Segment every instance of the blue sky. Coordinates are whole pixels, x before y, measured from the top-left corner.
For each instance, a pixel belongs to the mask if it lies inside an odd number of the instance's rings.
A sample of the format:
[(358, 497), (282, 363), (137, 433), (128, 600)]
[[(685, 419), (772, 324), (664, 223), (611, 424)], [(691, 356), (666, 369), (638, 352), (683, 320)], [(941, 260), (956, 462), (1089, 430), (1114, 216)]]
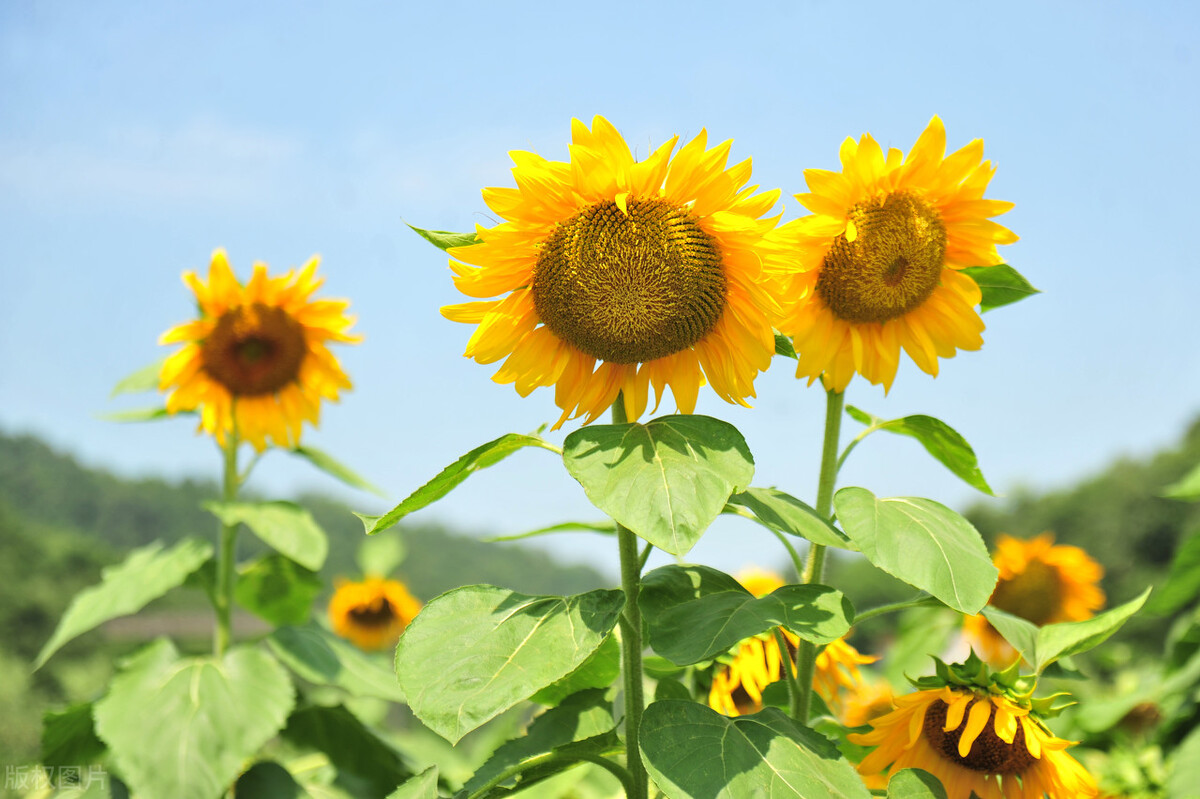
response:
[[(783, 189), (785, 219), (798, 215), (805, 167), (836, 168), (839, 141), (869, 131), (883, 144), (907, 150), (934, 113), (944, 119), (951, 149), (979, 136), (999, 169), (987, 196), (1017, 203), (1003, 221), (1023, 238), (1002, 252), (1045, 294), (986, 316), (985, 348), (945, 362), (937, 380), (904, 365), (889, 396), (858, 379), (847, 401), (884, 417), (924, 412), (942, 418), (970, 439), (994, 488), (1054, 489), (1100, 469), (1117, 454), (1142, 455), (1174, 442), (1200, 409), (1195, 305), (1200, 276), (1193, 244), (1200, 174), (1193, 148), (1200, 104), (1200, 11), (1188, 3), (602, 3), (47, 3), (9, 0), (0, 9), (0, 430), (36, 433), (84, 460), (128, 475), (215, 476), (219, 458), (187, 420), (127, 427), (100, 420), (96, 414), (146, 404), (148, 398), (108, 399), (115, 380), (162, 355), (156, 337), (194, 312), (179, 273), (206, 267), (212, 249), (224, 246), (241, 276), (260, 258), (279, 270), (321, 253), (326, 296), (350, 297), (365, 343), (338, 351), (356, 386), (305, 439), (351, 464), (398, 500), (469, 448), (506, 432), (526, 432), (558, 416), (549, 389), (525, 399), (489, 380), (492, 370), (460, 357), (471, 329), (442, 319), (438, 306), (458, 301), (443, 256), (402, 224), (456, 230), (489, 223), (480, 188), (511, 185), (509, 149), (565, 158), (570, 119), (606, 115), (641, 155), (674, 133), (734, 139), (734, 159), (754, 158), (754, 182)], [(443, 520), (466, 533), (517, 532), (566, 520), (599, 518), (552, 454), (530, 450), (473, 479), (418, 519)], [(752, 412), (704, 396), (698, 409), (737, 424), (757, 458), (756, 485), (774, 485), (812, 500), (824, 400), (781, 361), (760, 379)], [(841, 479), (885, 495), (925, 495), (961, 508), (977, 497), (908, 440), (875, 437), (856, 451)], [(781, 562), (776, 542), (742, 522), (726, 519), (713, 528), (693, 557), (727, 569)], [(337, 488), (302, 465), (276, 454), (259, 468), (258, 488), (283, 495), (306, 487)], [(611, 541), (578, 535), (546, 541), (557, 553), (612, 569)], [(362, 511), (383, 508), (370, 496), (345, 494)]]

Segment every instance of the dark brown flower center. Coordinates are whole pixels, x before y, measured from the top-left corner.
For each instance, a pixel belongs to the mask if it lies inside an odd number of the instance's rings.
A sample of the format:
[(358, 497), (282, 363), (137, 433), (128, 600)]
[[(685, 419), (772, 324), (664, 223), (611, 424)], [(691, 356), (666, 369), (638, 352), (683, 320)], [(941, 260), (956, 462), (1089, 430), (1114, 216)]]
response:
[(1063, 591), (1062, 581), (1056, 568), (1039, 560), (1031, 560), (1022, 572), (999, 582), (994, 591), (990, 604), (1038, 625), (1043, 625), (1050, 621), (1060, 609)]
[(915, 193), (902, 191), (860, 203), (852, 208), (848, 217), (854, 228), (854, 241), (845, 234), (838, 237), (825, 257), (815, 289), (837, 317), (855, 323), (884, 322), (902, 316), (925, 302), (938, 284), (945, 259), (947, 236), (940, 214), (931, 204)]
[(971, 706), (980, 701), (989, 702), (989, 716), (984, 728), (972, 745), (966, 758), (959, 756), (958, 746), (967, 722), (970, 705), (958, 729), (948, 732), (943, 730), (946, 721), (948, 704), (938, 699), (928, 707), (924, 721), (923, 734), (933, 748), (948, 760), (971, 770), (992, 774), (1010, 775), (1021, 774), (1036, 761), (1025, 746), (1023, 725), (1018, 722), (1012, 744), (1006, 743), (996, 735), (994, 730), (995, 708), (988, 699), (977, 699), (972, 701)]
[(235, 396), (254, 396), (274, 393), (298, 379), (299, 373), (307, 348), (302, 325), (281, 308), (257, 303), (228, 310), (219, 318), (212, 332), (200, 346), (203, 368), (215, 380), (223, 385)]
[(348, 615), (351, 621), (356, 625), (360, 627), (376, 628), (389, 626), (397, 616), (394, 608), (386, 597), (377, 597), (369, 602), (355, 607), (349, 610)]
[(689, 210), (658, 199), (629, 198), (625, 214), (613, 200), (586, 207), (557, 227), (541, 246), (531, 285), (535, 306), (541, 320), (556, 336), (595, 358), (616, 363), (646, 362), (679, 352), (703, 338), (718, 321), (725, 307), (726, 280), (718, 244), (699, 224)]

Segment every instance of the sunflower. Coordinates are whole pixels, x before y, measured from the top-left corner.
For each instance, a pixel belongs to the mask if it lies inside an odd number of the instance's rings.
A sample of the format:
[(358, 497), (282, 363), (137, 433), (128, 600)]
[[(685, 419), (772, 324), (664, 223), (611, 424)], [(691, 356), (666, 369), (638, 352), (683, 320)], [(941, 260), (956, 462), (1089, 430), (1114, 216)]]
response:
[[(989, 601), (990, 605), (1039, 625), (1089, 619), (1104, 605), (1105, 595), (1098, 585), (1104, 573), (1104, 568), (1079, 547), (1054, 544), (1054, 534), (1047, 532), (1029, 541), (1003, 535), (998, 536), (993, 561), (999, 572), (998, 582)], [(995, 664), (1011, 662), (1016, 655), (1015, 651), (981, 614), (964, 618), (964, 635), (988, 662)]]
[(783, 226), (771, 236), (798, 250), (801, 270), (784, 290), (791, 304), (779, 330), (793, 337), (798, 358), (797, 375), (811, 382), (821, 375), (827, 389), (843, 391), (855, 373), (890, 390), (903, 349), (922, 370), (936, 377), (939, 358), (953, 357), (957, 350), (978, 350), (982, 345), (983, 322), (975, 308), (981, 301), (980, 288), (961, 268), (1002, 264), (995, 245), (1018, 241), (1011, 231), (988, 218), (1011, 210), (1012, 203), (982, 198), (995, 169), (982, 159), (983, 143), (979, 138), (945, 158), (945, 127), (935, 115), (906, 158), (894, 147), (885, 156), (877, 142), (867, 133), (857, 142), (847, 137), (840, 150), (842, 172), (809, 169), (804, 172), (810, 192), (795, 196), (812, 214)]
[(890, 685), (884, 680), (869, 681), (861, 680), (849, 689), (842, 705), (842, 711), (839, 718), (846, 727), (856, 727), (865, 726), (873, 720), (895, 710), (895, 698)]
[(1072, 743), (1053, 736), (1029, 708), (1022, 707), (1004, 696), (949, 686), (920, 691), (896, 698), (896, 710), (871, 721), (871, 732), (847, 736), (852, 743), (878, 747), (864, 758), (857, 769), (864, 775), (878, 775), (886, 770), (888, 777), (905, 768), (921, 768), (939, 778), (949, 799), (971, 799), (973, 791), (980, 799), (1078, 799), (1097, 796), (1097, 785), (1085, 769), (1064, 750)]
[[(709, 707), (732, 717), (762, 710), (762, 690), (787, 675), (783, 672), (785, 658), (774, 635), (770, 633), (745, 640), (739, 644), (734, 655), (715, 673), (709, 694)], [(862, 655), (842, 637), (826, 646), (816, 659), (814, 679), (814, 690), (836, 714), (841, 709), (840, 688), (855, 688), (862, 678), (857, 665), (874, 662), (878, 658)], [(765, 596), (785, 584), (779, 576), (760, 570), (752, 570), (740, 574), (737, 579), (755, 597)], [(786, 655), (787, 668), (791, 668), (800, 639), (788, 630), (780, 628), (788, 648)]]
[(421, 609), (421, 603), (413, 597), (401, 582), (377, 577), (368, 577), (362, 582), (341, 581), (328, 605), (328, 614), (334, 632), (365, 650), (378, 650), (391, 646)]
[(769, 367), (774, 351), (773, 326), (783, 311), (765, 287), (790, 268), (795, 256), (782, 244), (765, 239), (779, 218), (763, 218), (780, 197), (778, 191), (755, 194), (749, 159), (727, 168), (731, 141), (708, 149), (704, 130), (672, 157), (678, 136), (658, 147), (644, 161), (635, 161), (620, 133), (603, 117), (595, 116), (591, 128), (573, 119), (569, 162), (551, 161), (529, 152), (513, 151), (515, 188), (488, 188), (483, 200), (504, 221), (492, 228), (478, 228), (479, 243), (449, 250), (456, 288), (467, 296), (490, 299), (446, 306), (441, 311), (450, 320), (477, 325), (464, 353), (483, 365), (505, 359), (492, 380), (513, 384), (522, 397), (543, 386), (555, 386), (555, 402), (563, 412), (554, 427), (582, 415), (590, 423), (622, 394), (627, 418), (634, 421), (646, 409), (649, 386), (653, 384), (657, 406), (669, 385), (680, 412), (693, 412), (700, 386), (708, 382), (721, 399), (745, 405), (757, 374)]
[(310, 296), (325, 280), (315, 276), (319, 261), (315, 255), (299, 270), (271, 278), (264, 263), (255, 263), (251, 280), (243, 287), (234, 276), (225, 252), (219, 248), (212, 256), (207, 284), (189, 270), (182, 277), (196, 295), (201, 318), (174, 327), (161, 336), (159, 344), (184, 344), (183, 348), (167, 358), (160, 372), (159, 390), (171, 391), (165, 402), (168, 413), (200, 409), (200, 430), (212, 434), (222, 445), (230, 434), (251, 443), (261, 453), (271, 439), (279, 446), (290, 447), (298, 442), (304, 420), (317, 425), (321, 399), (337, 400), (341, 389), (351, 388), (351, 383), (326, 345), (327, 341), (356, 342), (362, 338), (347, 333), (355, 319), (347, 314), (348, 300), (309, 300)]

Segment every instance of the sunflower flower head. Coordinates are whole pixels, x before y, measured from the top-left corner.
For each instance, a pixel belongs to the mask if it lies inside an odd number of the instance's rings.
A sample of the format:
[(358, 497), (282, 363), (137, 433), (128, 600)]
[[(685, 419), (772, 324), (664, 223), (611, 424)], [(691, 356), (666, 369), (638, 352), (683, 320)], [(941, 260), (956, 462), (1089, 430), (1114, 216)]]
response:
[(1037, 799), (1089, 799), (1098, 795), (1096, 783), (1087, 771), (1065, 751), (1072, 743), (1054, 736), (1044, 722), (1066, 706), (1055, 704), (1061, 695), (1034, 700), (1035, 679), (1019, 676), (1015, 665), (1003, 672), (992, 672), (973, 654), (966, 663), (951, 665), (938, 662), (938, 675), (916, 681), (917, 691), (894, 699), (896, 709), (870, 721), (871, 732), (849, 734), (848, 741), (874, 748), (857, 767), (864, 776), (893, 775), (904, 768), (921, 768), (939, 778), (949, 799)]
[(370, 651), (384, 649), (394, 644), (407, 626), (421, 609), (421, 602), (413, 597), (402, 582), (369, 575), (363, 582), (341, 581), (329, 603), (328, 613), (332, 628), (336, 634), (349, 640), (362, 649)]
[[(1079, 547), (1055, 544), (1053, 533), (1044, 533), (1034, 539), (1024, 540), (1004, 535), (998, 536), (993, 561), (999, 572), (998, 582), (989, 601), (990, 605), (1039, 625), (1089, 619), (1105, 604), (1105, 594), (1098, 585), (1104, 573), (1103, 567)], [(989, 663), (1004, 665), (1016, 657), (1016, 652), (981, 614), (964, 618), (964, 635)]]
[(449, 250), (456, 288), (477, 301), (443, 307), (442, 312), (450, 320), (477, 325), (464, 354), (484, 365), (504, 360), (492, 380), (514, 384), (520, 396), (552, 384), (561, 415), (554, 427), (581, 415), (590, 423), (622, 394), (627, 418), (634, 421), (644, 412), (652, 384), (656, 407), (668, 385), (681, 412), (693, 412), (700, 386), (708, 383), (723, 400), (743, 404), (754, 395), (753, 380), (769, 366), (774, 350), (773, 327), (783, 311), (765, 287), (793, 268), (795, 256), (785, 245), (765, 238), (779, 218), (767, 216), (780, 192), (755, 193), (749, 159), (727, 167), (731, 141), (709, 149), (704, 131), (674, 154), (677, 136), (636, 162), (620, 133), (603, 117), (596, 116), (591, 127), (573, 119), (569, 162), (551, 161), (530, 152), (513, 151), (515, 188), (485, 188), (484, 201), (504, 222), (477, 230), (478, 243)]
[(903, 349), (922, 370), (936, 377), (939, 358), (953, 357), (957, 350), (978, 350), (982, 345), (983, 323), (975, 307), (981, 302), (980, 288), (961, 268), (1002, 264), (996, 246), (1016, 242), (1018, 236), (989, 218), (1010, 210), (1013, 204), (982, 197), (995, 170), (983, 157), (983, 141), (978, 139), (945, 157), (945, 129), (935, 115), (907, 156), (892, 147), (886, 154), (869, 134), (844, 140), (840, 153), (842, 171), (805, 170), (809, 192), (795, 196), (812, 214), (781, 227), (770, 237), (798, 251), (800, 271), (785, 287), (786, 317), (778, 328), (793, 339), (798, 358), (797, 375), (811, 382), (822, 376), (826, 388), (842, 392), (856, 373), (890, 390)]
[(858, 666), (876, 662), (879, 657), (862, 654), (842, 637), (831, 642), (817, 655), (814, 674), (814, 689), (825, 702), (827, 707), (839, 718), (843, 716), (845, 709), (843, 691), (852, 693), (859, 690), (866, 683)]
[(314, 256), (299, 270), (272, 277), (264, 263), (255, 263), (251, 280), (243, 286), (234, 275), (223, 249), (213, 253), (207, 283), (192, 271), (182, 277), (197, 299), (199, 318), (172, 328), (160, 337), (160, 345), (185, 345), (165, 360), (159, 376), (159, 390), (170, 392), (166, 400), (167, 412), (200, 411), (200, 428), (223, 444), (231, 433), (263, 452), (270, 441), (281, 447), (293, 447), (299, 440), (303, 423), (318, 424), (321, 400), (338, 400), (340, 391), (352, 385), (326, 344), (330, 342), (356, 343), (362, 339), (347, 332), (355, 320), (346, 314), (348, 301), (310, 299), (325, 280), (316, 276), (319, 259)]

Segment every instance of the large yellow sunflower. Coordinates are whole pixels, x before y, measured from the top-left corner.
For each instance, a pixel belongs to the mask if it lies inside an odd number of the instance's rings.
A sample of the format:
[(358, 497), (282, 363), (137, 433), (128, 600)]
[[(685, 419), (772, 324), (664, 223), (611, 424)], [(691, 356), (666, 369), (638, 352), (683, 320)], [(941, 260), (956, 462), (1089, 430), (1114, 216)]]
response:
[(314, 256), (299, 270), (271, 278), (264, 263), (255, 263), (252, 277), (244, 287), (232, 273), (225, 251), (219, 249), (212, 255), (207, 284), (191, 270), (182, 276), (196, 296), (201, 318), (174, 327), (161, 336), (160, 344), (185, 344), (165, 361), (160, 374), (160, 390), (171, 391), (165, 403), (169, 412), (200, 410), (200, 428), (223, 443), (232, 432), (262, 452), (270, 441), (288, 448), (298, 442), (304, 420), (317, 425), (321, 399), (338, 400), (340, 390), (352, 385), (326, 344), (330, 341), (357, 342), (361, 337), (347, 333), (355, 318), (346, 314), (348, 300), (310, 300), (310, 296), (325, 280), (316, 276), (319, 259)]
[[(1079, 547), (1054, 544), (1054, 534), (1047, 532), (1029, 541), (1003, 535), (998, 536), (993, 561), (999, 572), (999, 579), (988, 604), (1039, 625), (1089, 619), (1105, 604), (1105, 594), (1098, 585), (1104, 573), (1103, 567)], [(981, 614), (964, 618), (964, 634), (985, 661), (998, 665), (1006, 665), (1016, 657), (1015, 651)]]
[(573, 119), (569, 162), (551, 161), (529, 152), (513, 151), (515, 188), (485, 188), (484, 201), (505, 221), (491, 228), (478, 228), (479, 243), (449, 250), (457, 288), (468, 296), (488, 299), (443, 307), (448, 319), (478, 325), (464, 353), (484, 365), (505, 359), (493, 380), (512, 384), (523, 397), (539, 387), (552, 385), (562, 414), (555, 426), (582, 414), (589, 423), (623, 393), (626, 415), (632, 422), (644, 412), (652, 384), (658, 405), (668, 385), (681, 412), (693, 412), (699, 387), (707, 381), (724, 400), (743, 404), (754, 395), (753, 380), (769, 366), (774, 351), (773, 326), (782, 310), (764, 288), (769, 276), (785, 270), (795, 257), (782, 243), (766, 241), (778, 218), (763, 218), (777, 202), (779, 191), (755, 194), (749, 159), (726, 169), (731, 141), (709, 149), (704, 131), (672, 157), (676, 136), (637, 162), (619, 132), (599, 115), (590, 128)]
[(876, 775), (886, 771), (889, 777), (904, 768), (921, 768), (939, 778), (949, 799), (971, 799), (973, 793), (981, 799), (1087, 799), (1099, 793), (1093, 779), (1081, 765), (1064, 751), (1072, 742), (1054, 737), (1029, 709), (1018, 706), (1004, 696), (947, 687), (918, 691), (895, 699), (896, 710), (869, 722), (873, 728), (869, 733), (848, 735), (852, 743), (878, 747), (864, 758), (857, 769), (864, 775)]
[(395, 644), (400, 635), (422, 608), (420, 601), (413, 597), (401, 581), (368, 576), (363, 582), (342, 581), (337, 587), (328, 607), (328, 614), (333, 631), (365, 650), (380, 650)]
[(982, 298), (977, 284), (960, 269), (1003, 263), (995, 246), (1016, 242), (1016, 234), (988, 218), (1011, 210), (1012, 203), (982, 198), (995, 169), (983, 157), (983, 141), (978, 139), (945, 157), (945, 130), (935, 115), (906, 158), (894, 147), (885, 154), (868, 133), (857, 142), (848, 137), (841, 146), (842, 172), (811, 169), (804, 171), (809, 192), (795, 197), (814, 214), (784, 225), (772, 237), (798, 250), (801, 271), (785, 290), (791, 306), (779, 330), (793, 337), (798, 359), (797, 376), (813, 381), (823, 375), (826, 388), (842, 392), (856, 373), (890, 390), (903, 348), (921, 369), (936, 377), (939, 358), (953, 357), (957, 350), (980, 349), (984, 324), (975, 308)]

